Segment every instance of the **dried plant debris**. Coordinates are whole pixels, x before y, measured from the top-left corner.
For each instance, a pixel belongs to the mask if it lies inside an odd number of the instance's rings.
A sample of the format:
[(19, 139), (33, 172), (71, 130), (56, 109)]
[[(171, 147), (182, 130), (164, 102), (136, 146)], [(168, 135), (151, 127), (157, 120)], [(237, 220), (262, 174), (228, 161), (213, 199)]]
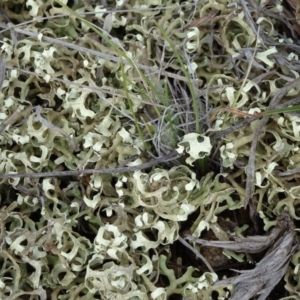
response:
[(196, 239), (189, 235), (185, 237), (188, 240), (206, 246), (218, 247), (237, 252), (256, 253), (261, 252), (268, 249), (263, 258), (258, 262), (253, 270), (241, 271), (237, 271), (240, 275), (215, 282), (214, 285), (226, 285), (231, 284), (236, 285), (235, 291), (230, 300), (243, 299), (250, 299), (258, 294), (258, 300), (266, 299), (269, 294), (286, 273), (291, 259), (299, 244), (296, 237), (295, 227), (292, 219), (287, 212), (283, 212), (277, 219), (277, 223), (267, 236), (254, 236), (243, 238), (237, 238), (233, 241), (209, 241), (201, 239)]

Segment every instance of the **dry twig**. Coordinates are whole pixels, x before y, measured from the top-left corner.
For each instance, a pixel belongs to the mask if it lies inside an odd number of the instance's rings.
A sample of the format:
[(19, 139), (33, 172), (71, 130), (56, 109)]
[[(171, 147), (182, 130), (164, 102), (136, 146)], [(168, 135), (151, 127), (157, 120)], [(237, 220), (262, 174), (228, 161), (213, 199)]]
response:
[(167, 155), (151, 160), (148, 162), (137, 165), (132, 166), (112, 168), (102, 169), (86, 169), (82, 170), (64, 171), (45, 172), (41, 173), (37, 173), (9, 174), (0, 174), (0, 179), (15, 178), (35, 178), (54, 177), (77, 176), (84, 174), (111, 174), (128, 172), (140, 170), (148, 168), (163, 162), (167, 162), (175, 159), (179, 156), (175, 151)]
[(201, 239), (194, 239), (191, 235), (186, 235), (184, 239), (198, 243), (204, 246), (209, 246), (222, 248), (232, 250), (237, 252), (256, 253), (260, 252), (269, 247), (269, 249), (262, 260), (259, 262), (253, 270), (241, 271), (235, 271), (242, 274), (237, 276), (216, 282), (214, 285), (222, 285), (237, 284), (234, 295), (229, 299), (231, 300), (250, 299), (256, 295), (260, 295), (258, 300), (264, 300), (269, 294), (285, 274), (292, 256), (295, 252), (298, 246), (295, 234), (295, 227), (289, 214), (284, 211), (277, 219), (277, 224), (271, 231), (269, 235), (265, 236), (252, 236), (245, 238), (239, 238), (234, 241), (209, 241)]
[(78, 147), (75, 143), (75, 141), (69, 136), (70, 135), (60, 128), (56, 126), (41, 116), (42, 108), (41, 106), (36, 106), (35, 109), (38, 120), (46, 127), (57, 132), (58, 132), (65, 137), (68, 141), (70, 146), (74, 151), (78, 151)]
[[(245, 208), (248, 204), (249, 200), (252, 196), (254, 192), (254, 186), (255, 164), (255, 157), (257, 144), (263, 130), (270, 118), (269, 116), (264, 116), (258, 125), (254, 134), (253, 138), (250, 152), (249, 159), (246, 171), (247, 177), (246, 185), (245, 200)], [(276, 108), (284, 96), (288, 94), (289, 91), (296, 87), (300, 85), (300, 77), (291, 82), (287, 84), (287, 85), (279, 90), (275, 95), (271, 101), (269, 107), (270, 110)]]

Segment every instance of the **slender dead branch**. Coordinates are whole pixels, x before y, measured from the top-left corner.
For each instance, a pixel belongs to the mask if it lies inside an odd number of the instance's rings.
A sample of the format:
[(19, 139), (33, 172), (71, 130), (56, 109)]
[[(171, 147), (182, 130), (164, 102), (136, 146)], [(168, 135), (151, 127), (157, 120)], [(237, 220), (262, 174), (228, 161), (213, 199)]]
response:
[[(127, 60), (119, 58), (109, 54), (98, 51), (84, 47), (61, 40), (42, 35), (41, 39), (47, 42), (79, 51), (79, 52), (88, 53), (96, 56), (102, 58), (107, 59), (111, 61), (118, 62), (122, 61), (126, 65), (131, 65)], [(12, 28), (15, 32), (29, 36), (34, 38), (39, 39), (39, 34), (31, 31), (18, 28)], [(184, 81), (186, 82), (188, 80), (183, 76), (178, 75), (163, 70), (162, 73), (168, 77)], [(146, 70), (152, 72), (158, 72), (158, 69), (156, 67), (152, 67), (146, 66), (142, 64), (136, 63), (136, 65), (139, 69)], [(199, 79), (191, 79), (192, 82), (197, 85), (202, 85), (203, 81)], [(0, 24), (0, 28), (10, 28), (5, 24)]]
[(35, 178), (54, 177), (77, 176), (84, 174), (111, 174), (128, 172), (140, 170), (148, 168), (156, 165), (160, 163), (167, 162), (175, 159), (178, 157), (178, 153), (175, 151), (167, 155), (151, 160), (148, 162), (137, 165), (132, 166), (112, 168), (102, 169), (86, 169), (82, 170), (64, 171), (45, 172), (41, 173), (34, 173), (12, 174), (14, 173), (8, 174), (0, 174), (0, 179), (15, 178)]
[[(269, 121), (270, 117), (265, 115), (261, 120), (257, 127), (253, 138), (247, 167), (246, 172), (247, 176), (246, 185), (245, 198), (245, 202), (244, 206), (247, 207), (248, 203), (254, 192), (254, 187), (255, 165), (255, 157), (257, 144), (260, 137), (263, 129)], [(278, 91), (270, 102), (269, 109), (275, 109), (283, 97), (288, 94), (289, 91), (296, 87), (300, 85), (300, 77), (299, 77), (293, 81), (294, 82), (289, 83)]]
[(211, 273), (215, 273), (215, 272), (209, 263), (206, 259), (206, 258), (193, 248), (190, 244), (186, 242), (183, 238), (179, 237), (178, 239), (183, 245), (189, 249), (195, 254), (197, 258), (201, 259), (207, 267)]
[(70, 146), (74, 151), (78, 151), (78, 147), (75, 142), (69, 135), (69, 134), (65, 132), (65, 131), (58, 127), (53, 124), (41, 116), (42, 108), (41, 106), (36, 106), (35, 108), (37, 119), (46, 127), (57, 132), (58, 132), (65, 137), (68, 141)]

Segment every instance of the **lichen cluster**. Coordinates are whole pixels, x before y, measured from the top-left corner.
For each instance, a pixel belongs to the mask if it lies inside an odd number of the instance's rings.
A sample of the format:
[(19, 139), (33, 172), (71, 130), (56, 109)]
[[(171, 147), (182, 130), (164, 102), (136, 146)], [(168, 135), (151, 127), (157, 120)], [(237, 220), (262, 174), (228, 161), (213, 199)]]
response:
[[(245, 204), (245, 174), (258, 119), (213, 141), (213, 136), (252, 116), (267, 112), (271, 99), (290, 82), (299, 77), (300, 38), (294, 29), (298, 22), (291, 23), (284, 4), (265, 6), (264, 1), (243, 1), (213, 0), (181, 2), (156, 0), (140, 1), (80, 1), (28, 0), (7, 1), (1, 0), (1, 55), (6, 64), (0, 97), (0, 122), (7, 125), (0, 135), (0, 174), (112, 168), (135, 165), (175, 150), (182, 156), (174, 162), (140, 171), (50, 178), (0, 179), (0, 299), (168, 299), (176, 294), (186, 299), (226, 299), (234, 290), (232, 286), (213, 286), (220, 275), (194, 265), (186, 265), (189, 261), (174, 251), (181, 231), (187, 227), (196, 238), (211, 229), (217, 238), (230, 239), (235, 235), (241, 237), (250, 224), (238, 217)], [(272, 114), (259, 140), (255, 155), (255, 193), (257, 197), (256, 211), (263, 221), (265, 232), (273, 226), (277, 215), (286, 209), (295, 222), (299, 221), (299, 173), (292, 175), (283, 172), (299, 169), (300, 129), (299, 113), (285, 113)], [(299, 295), (299, 250), (292, 258), (285, 277), (285, 293), (291, 297)], [(234, 233), (230, 233), (219, 223), (219, 216), (228, 217), (234, 211), (238, 220)], [(300, 85), (286, 92), (280, 104), (299, 98)], [(227, 256), (239, 262), (247, 258), (228, 251)]]

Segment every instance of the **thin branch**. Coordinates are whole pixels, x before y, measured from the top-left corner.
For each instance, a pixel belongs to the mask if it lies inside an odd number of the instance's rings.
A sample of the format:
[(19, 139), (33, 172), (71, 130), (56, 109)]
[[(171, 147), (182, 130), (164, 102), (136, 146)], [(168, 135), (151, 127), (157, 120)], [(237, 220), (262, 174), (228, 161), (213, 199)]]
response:
[(205, 258), (204, 256), (203, 256), (197, 251), (188, 243), (182, 238), (179, 236), (178, 240), (185, 246), (189, 249), (195, 254), (197, 258), (201, 259), (207, 267), (211, 273), (215, 273), (215, 272), (209, 263)]
[(87, 169), (83, 170), (63, 171), (46, 172), (40, 173), (33, 173), (13, 174), (15, 173), (9, 174), (0, 174), (0, 179), (15, 178), (35, 178), (54, 177), (77, 176), (84, 174), (111, 174), (128, 172), (140, 170), (148, 168), (157, 165), (157, 164), (174, 160), (178, 157), (178, 153), (175, 151), (169, 154), (150, 161), (148, 162), (137, 165), (125, 167), (110, 168), (104, 169)]
[[(13, 29), (18, 33), (23, 34), (34, 38), (43, 40), (50, 43), (76, 50), (80, 52), (87, 53), (94, 55), (101, 58), (107, 59), (111, 61), (118, 62), (122, 61), (125, 65), (130, 65), (130, 63), (124, 59), (108, 54), (98, 51), (84, 47), (61, 40), (45, 36), (41, 34), (18, 28)], [(162, 72), (165, 76), (187, 82), (187, 80), (185, 77), (162, 70)], [(156, 73), (159, 71), (157, 67), (152, 67), (146, 66), (142, 64), (136, 63), (137, 67), (142, 70), (147, 70)], [(203, 81), (199, 79), (191, 79), (192, 82), (197, 85), (202, 85)], [(8, 28), (8, 26), (0, 23), (0, 28)]]
[(35, 108), (37, 119), (46, 127), (57, 132), (58, 132), (65, 137), (68, 141), (70, 146), (74, 151), (78, 151), (78, 147), (74, 141), (69, 135), (69, 134), (65, 132), (65, 131), (58, 127), (53, 124), (41, 116), (42, 108), (41, 106), (36, 106)]
[[(247, 207), (248, 203), (254, 192), (254, 187), (255, 165), (255, 157), (257, 144), (260, 137), (262, 131), (268, 122), (271, 116), (264, 116), (258, 125), (254, 134), (251, 147), (250, 152), (248, 163), (246, 171), (247, 177), (246, 183), (245, 198), (245, 207)], [(300, 77), (299, 77), (293, 81), (294, 82), (289, 83), (278, 91), (270, 102), (269, 109), (275, 109), (283, 97), (288, 94), (289, 91), (296, 87), (300, 85)]]

